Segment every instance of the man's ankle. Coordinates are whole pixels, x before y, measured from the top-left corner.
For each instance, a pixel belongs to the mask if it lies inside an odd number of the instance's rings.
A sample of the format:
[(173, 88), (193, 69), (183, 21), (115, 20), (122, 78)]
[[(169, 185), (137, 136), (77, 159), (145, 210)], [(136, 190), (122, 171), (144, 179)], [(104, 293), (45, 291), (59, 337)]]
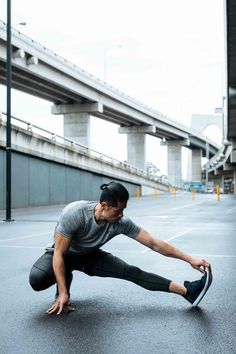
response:
[(169, 287), (169, 291), (172, 293), (179, 294), (177, 295), (185, 296), (187, 292), (187, 290), (183, 284), (180, 284), (175, 282), (171, 282)]

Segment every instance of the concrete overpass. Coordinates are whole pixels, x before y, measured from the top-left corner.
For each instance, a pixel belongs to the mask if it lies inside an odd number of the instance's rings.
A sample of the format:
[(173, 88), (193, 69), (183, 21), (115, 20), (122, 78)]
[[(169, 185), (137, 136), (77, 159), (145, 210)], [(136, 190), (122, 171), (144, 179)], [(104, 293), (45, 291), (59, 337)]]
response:
[[(201, 177), (201, 157), (205, 155), (208, 148), (210, 158), (218, 152), (219, 146), (198, 132), (175, 121), (163, 114), (130, 97), (67, 61), (36, 42), (17, 31), (13, 29), (12, 34), (12, 87), (25, 92), (47, 100), (53, 103), (52, 110), (53, 114), (64, 114), (64, 135), (69, 138), (89, 147), (89, 129), (90, 115), (98, 117), (120, 125), (119, 133), (127, 134), (128, 149), (128, 163), (140, 169), (144, 169), (146, 160), (145, 155), (146, 134), (163, 139), (168, 148), (168, 175), (170, 183), (174, 185), (181, 185), (181, 147), (185, 146), (194, 151), (192, 162), (194, 166), (193, 171), (197, 171), (193, 179), (198, 181)], [(0, 21), (0, 82), (5, 85), (6, 71), (6, 24)]]
[(236, 193), (236, 20), (235, 22), (236, 14), (236, 0), (225, 0), (225, 42), (226, 48), (225, 52), (226, 58), (226, 69), (227, 67), (225, 78), (226, 94), (223, 107), (223, 118), (224, 122), (223, 127), (223, 142), (221, 147), (217, 153), (208, 161), (204, 167), (205, 170), (209, 173), (216, 176), (222, 176), (222, 185), (224, 178), (233, 178), (234, 189), (234, 193)]
[[(136, 168), (126, 163), (122, 162), (98, 152), (69, 139), (31, 124), (15, 117), (12, 117), (12, 195), (12, 208), (55, 204), (71, 202), (76, 199), (84, 199), (97, 200), (99, 197), (99, 185), (113, 180), (122, 182), (128, 189), (131, 196), (137, 196), (148, 194), (152, 194), (156, 191), (169, 192), (170, 186), (159, 177)], [(5, 167), (6, 125), (6, 118), (3, 114), (0, 118), (0, 166), (4, 166), (0, 170), (0, 209), (4, 208), (5, 192)]]

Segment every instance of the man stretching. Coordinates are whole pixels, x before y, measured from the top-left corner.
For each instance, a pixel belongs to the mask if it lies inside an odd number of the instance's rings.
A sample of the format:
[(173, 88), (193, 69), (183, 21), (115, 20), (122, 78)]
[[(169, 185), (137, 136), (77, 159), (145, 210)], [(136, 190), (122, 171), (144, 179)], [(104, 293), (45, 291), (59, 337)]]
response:
[[(129, 194), (126, 188), (121, 183), (111, 182), (100, 187), (102, 191), (99, 202), (78, 201), (71, 203), (64, 208), (55, 230), (54, 243), (36, 262), (31, 269), (29, 278), (30, 284), (34, 290), (38, 291), (46, 289), (56, 283), (57, 287), (56, 299), (52, 306), (47, 310), (48, 314), (56, 313), (59, 315), (66, 306), (70, 311), (75, 309), (70, 303), (70, 287), (74, 270), (81, 271), (91, 276), (110, 277), (128, 280), (148, 290), (169, 292), (181, 295), (194, 306), (199, 303), (212, 282), (211, 268), (209, 263), (202, 259), (196, 259), (161, 240), (154, 237), (131, 221), (128, 217), (123, 217), (123, 212), (127, 205)], [(166, 256), (182, 260), (190, 264), (194, 269), (198, 270), (204, 274), (201, 279), (192, 282), (185, 281), (183, 285), (155, 274), (144, 271), (101, 249), (104, 244), (119, 234), (123, 234), (139, 242), (154, 251)]]

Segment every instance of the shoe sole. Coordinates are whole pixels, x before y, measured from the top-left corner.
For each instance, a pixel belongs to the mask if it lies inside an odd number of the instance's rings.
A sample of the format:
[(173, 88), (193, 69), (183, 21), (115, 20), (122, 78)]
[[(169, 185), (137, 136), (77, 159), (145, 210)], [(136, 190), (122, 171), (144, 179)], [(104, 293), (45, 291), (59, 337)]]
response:
[(212, 274), (211, 270), (208, 269), (210, 268), (206, 268), (206, 271), (207, 275), (205, 284), (203, 289), (197, 298), (192, 305), (192, 307), (196, 307), (198, 305), (205, 295), (210, 286), (212, 282)]

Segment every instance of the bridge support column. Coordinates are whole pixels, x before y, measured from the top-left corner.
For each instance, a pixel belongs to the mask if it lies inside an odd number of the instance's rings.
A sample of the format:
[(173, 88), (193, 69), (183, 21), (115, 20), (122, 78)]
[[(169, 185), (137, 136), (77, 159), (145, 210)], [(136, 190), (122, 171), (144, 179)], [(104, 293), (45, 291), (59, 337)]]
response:
[(103, 113), (103, 105), (99, 103), (94, 103), (90, 104), (67, 104), (53, 105), (52, 110), (52, 114), (64, 114), (64, 136), (79, 143), (88, 147), (90, 147), (90, 113)]
[(156, 128), (153, 126), (134, 126), (130, 127), (120, 127), (119, 129), (119, 133), (123, 133), (127, 134), (127, 157), (128, 163), (142, 170), (146, 170), (146, 134), (152, 132), (152, 133), (156, 132)]
[(167, 145), (167, 151), (168, 165), (167, 163), (168, 170), (167, 172), (168, 176), (168, 180), (171, 185), (177, 187), (182, 187), (182, 150), (182, 146), (187, 146), (190, 144), (188, 139), (185, 139), (181, 140), (175, 140), (163, 142), (162, 140), (161, 145)]
[(200, 149), (193, 149), (192, 152), (192, 160), (191, 169), (192, 167), (191, 175), (191, 179), (192, 181), (196, 181), (200, 182), (202, 178), (201, 175), (201, 168), (202, 150)]
[(90, 115), (87, 113), (67, 113), (69, 114), (64, 114), (64, 136), (69, 138), (79, 143), (88, 147), (90, 147)]
[(142, 170), (145, 170), (146, 158), (146, 134), (137, 134), (131, 133), (127, 135), (127, 157), (128, 163)]
[(234, 171), (233, 179), (234, 187), (234, 193), (236, 196), (236, 171)]

